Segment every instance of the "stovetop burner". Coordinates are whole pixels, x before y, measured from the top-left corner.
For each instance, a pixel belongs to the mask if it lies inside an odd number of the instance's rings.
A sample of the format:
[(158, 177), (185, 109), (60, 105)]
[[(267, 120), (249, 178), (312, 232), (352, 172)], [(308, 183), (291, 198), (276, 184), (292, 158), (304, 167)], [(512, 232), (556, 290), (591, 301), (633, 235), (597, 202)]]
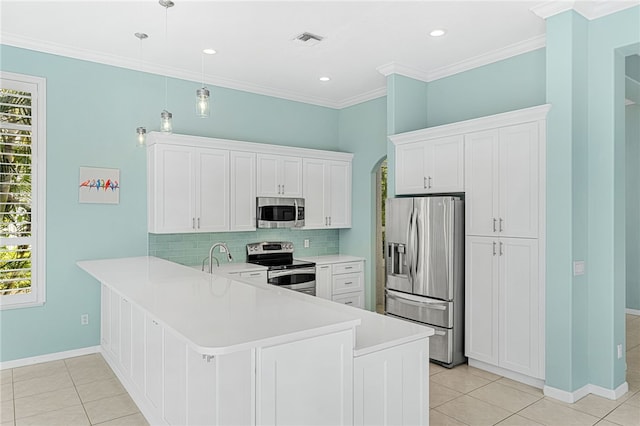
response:
[(315, 263), (293, 259), (293, 252), (294, 250), (292, 242), (260, 242), (247, 244), (247, 262), (264, 266), (267, 266), (269, 270), (278, 270), (315, 267)]

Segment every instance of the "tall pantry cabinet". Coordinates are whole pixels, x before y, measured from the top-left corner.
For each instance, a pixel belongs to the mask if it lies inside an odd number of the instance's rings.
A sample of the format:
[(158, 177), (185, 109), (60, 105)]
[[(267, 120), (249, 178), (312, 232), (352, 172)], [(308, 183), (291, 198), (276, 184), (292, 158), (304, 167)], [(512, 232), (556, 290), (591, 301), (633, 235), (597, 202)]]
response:
[(541, 106), (485, 118), (486, 127), (478, 120), (476, 131), (465, 133), (465, 295), (465, 352), (471, 364), (486, 368), (497, 367), (496, 372), (506, 374), (502, 369), (515, 374), (515, 378), (539, 384), (544, 378), (544, 279), (545, 133), (545, 118), (549, 106)]

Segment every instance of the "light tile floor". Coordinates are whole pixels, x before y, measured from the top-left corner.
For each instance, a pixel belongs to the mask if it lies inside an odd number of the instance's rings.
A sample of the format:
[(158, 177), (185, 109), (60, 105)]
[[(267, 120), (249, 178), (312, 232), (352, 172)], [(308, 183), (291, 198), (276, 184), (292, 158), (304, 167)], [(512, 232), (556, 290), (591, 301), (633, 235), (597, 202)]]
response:
[[(450, 370), (430, 364), (430, 422), (432, 426), (459, 425), (490, 425), (513, 426), (519, 425), (580, 426), (594, 425), (605, 426), (640, 426), (640, 317), (627, 315), (627, 377), (629, 392), (616, 402), (590, 394), (574, 404), (566, 404), (544, 396), (541, 390), (465, 365)], [(0, 426), (58, 426), (99, 425), (103, 426), (128, 425), (136, 426), (148, 424), (100, 354), (73, 358), (0, 371)]]

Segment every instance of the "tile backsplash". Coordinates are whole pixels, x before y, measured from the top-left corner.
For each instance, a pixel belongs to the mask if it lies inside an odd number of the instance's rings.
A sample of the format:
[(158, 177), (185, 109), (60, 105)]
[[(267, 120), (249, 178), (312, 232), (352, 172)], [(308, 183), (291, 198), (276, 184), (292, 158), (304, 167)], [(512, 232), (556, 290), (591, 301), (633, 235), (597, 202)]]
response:
[[(207, 233), (179, 234), (148, 234), (148, 249), (149, 255), (161, 258), (188, 266), (201, 265), (204, 258), (208, 256), (209, 249), (215, 242), (224, 242), (230, 249), (234, 262), (246, 262), (246, 244), (263, 241), (292, 241), (295, 249), (294, 256), (296, 257), (338, 254), (339, 250), (339, 230), (335, 229), (329, 230), (260, 229), (255, 231), (241, 232)], [(215, 255), (221, 262), (226, 261), (216, 248)], [(309, 248), (304, 248), (304, 239), (309, 239)]]

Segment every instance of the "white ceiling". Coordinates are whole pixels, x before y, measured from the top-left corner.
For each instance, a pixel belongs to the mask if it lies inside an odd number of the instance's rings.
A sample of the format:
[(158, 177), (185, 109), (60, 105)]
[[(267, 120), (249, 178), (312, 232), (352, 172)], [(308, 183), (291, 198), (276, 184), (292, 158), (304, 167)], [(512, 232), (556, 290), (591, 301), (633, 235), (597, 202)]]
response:
[[(203, 58), (207, 83), (338, 108), (383, 95), (385, 91), (385, 78), (377, 69), (392, 63), (405, 74), (428, 80), (505, 56), (544, 46), (545, 21), (529, 10), (541, 1), (213, 1), (175, 0), (175, 6), (166, 10), (155, 0), (129, 1), (60, 1), (0, 0), (0, 43), (193, 80), (200, 81)], [(301, 45), (291, 40), (306, 30), (326, 38), (315, 46)], [(428, 36), (434, 28), (447, 28), (447, 35), (438, 39)], [(202, 55), (201, 49), (213, 47), (218, 53), (212, 56)], [(147, 33), (149, 38), (141, 42), (133, 35), (137, 32)], [(317, 79), (325, 74), (332, 80), (324, 84)], [(168, 30), (165, 43), (165, 12)]]

